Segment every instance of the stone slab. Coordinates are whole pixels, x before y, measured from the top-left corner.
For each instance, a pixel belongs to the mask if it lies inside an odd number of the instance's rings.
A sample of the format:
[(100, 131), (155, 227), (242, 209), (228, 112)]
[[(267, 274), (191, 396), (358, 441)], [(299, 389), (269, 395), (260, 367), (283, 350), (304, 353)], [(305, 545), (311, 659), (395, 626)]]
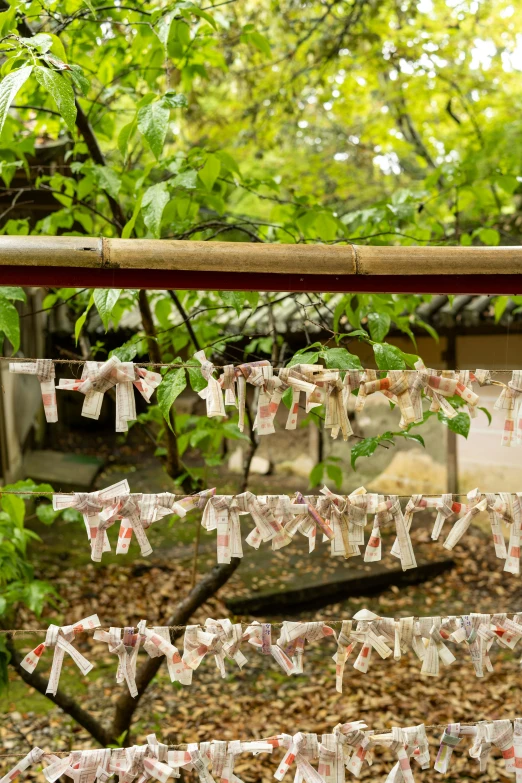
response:
[(57, 491), (66, 489), (91, 490), (96, 476), (105, 464), (105, 460), (99, 457), (82, 455), (48, 450), (38, 450), (27, 453), (24, 457), (23, 466), (24, 477), (40, 482), (46, 482), (52, 485)]

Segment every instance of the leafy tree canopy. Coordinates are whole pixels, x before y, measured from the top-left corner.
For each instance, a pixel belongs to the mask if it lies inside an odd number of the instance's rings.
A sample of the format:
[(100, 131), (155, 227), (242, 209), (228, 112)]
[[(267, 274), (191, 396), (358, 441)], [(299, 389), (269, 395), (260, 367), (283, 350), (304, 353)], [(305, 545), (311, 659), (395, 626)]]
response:
[[(426, 0), (398, 3), (359, 0), (303, 3), (235, 0), (217, 3), (89, 1), (23, 2), (15, 1), (0, 16), (1, 49), (4, 56), (0, 93), (1, 175), (8, 188), (17, 168), (23, 168), (35, 147), (56, 139), (67, 141), (67, 173), (27, 170), (41, 188), (50, 189), (61, 208), (36, 223), (19, 218), (4, 225), (5, 232), (79, 233), (132, 236), (280, 241), (440, 242), (487, 245), (517, 241), (520, 158), (520, 72), (522, 57), (513, 5), (506, 0), (461, 3)], [(105, 162), (95, 154), (96, 141), (104, 152)]]

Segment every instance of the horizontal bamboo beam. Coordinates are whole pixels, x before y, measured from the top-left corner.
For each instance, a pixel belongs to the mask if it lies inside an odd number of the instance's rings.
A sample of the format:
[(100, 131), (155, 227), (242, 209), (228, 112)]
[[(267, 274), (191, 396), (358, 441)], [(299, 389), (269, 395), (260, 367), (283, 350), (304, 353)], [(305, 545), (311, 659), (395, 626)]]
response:
[(296, 291), (350, 291), (453, 293), (522, 293), (522, 246), (495, 247), (385, 246), (278, 244), (135, 239), (113, 239), (81, 237), (4, 236), (0, 238), (0, 285), (24, 285), (100, 287)]

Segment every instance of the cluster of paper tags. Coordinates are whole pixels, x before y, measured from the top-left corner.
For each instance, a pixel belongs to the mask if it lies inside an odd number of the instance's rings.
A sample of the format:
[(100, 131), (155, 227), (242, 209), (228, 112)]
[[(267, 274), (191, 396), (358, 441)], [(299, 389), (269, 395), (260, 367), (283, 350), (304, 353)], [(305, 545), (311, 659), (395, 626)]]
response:
[[(468, 493), (466, 503), (456, 501), (450, 493), (437, 496), (413, 495), (402, 508), (399, 496), (368, 493), (362, 486), (348, 495), (339, 495), (324, 486), (318, 495), (256, 495), (249, 491), (234, 495), (217, 495), (215, 487), (183, 498), (168, 492), (153, 494), (131, 493), (128, 482), (123, 480), (102, 490), (90, 493), (54, 494), (53, 507), (56, 511), (72, 508), (82, 513), (94, 561), (99, 562), (103, 553), (111, 550), (107, 531), (116, 521), (120, 523), (116, 554), (128, 553), (134, 533), (143, 557), (153, 552), (145, 531), (156, 521), (173, 513), (183, 519), (190, 510), (202, 510), (201, 524), (207, 532), (216, 531), (217, 563), (230, 563), (232, 557), (243, 557), (241, 516), (249, 515), (254, 525), (244, 541), (255, 549), (268, 542), (274, 551), (291, 544), (297, 533), (308, 538), (308, 552), (314, 551), (319, 538), (330, 544), (331, 555), (350, 558), (362, 555), (366, 563), (382, 559), (382, 531), (390, 525), (396, 535), (390, 554), (399, 559), (403, 570), (418, 567), (409, 531), (416, 513), (426, 510), (436, 512), (431, 538), (436, 541), (440, 538), (445, 524), (453, 523), (443, 542), (444, 549), (451, 550), (460, 542), (477, 513), (488, 512), (496, 557), (504, 562), (504, 572), (520, 575), (520, 545), (522, 534), (522, 493), (481, 493), (477, 488)], [(365, 530), (369, 516), (373, 516), (371, 534), (365, 542)], [(508, 544), (504, 538), (503, 524), (508, 531)]]
[[(511, 380), (507, 385), (493, 379), (489, 370), (464, 371), (428, 369), (420, 359), (413, 370), (389, 370), (383, 378), (377, 370), (327, 368), (317, 364), (297, 364), (284, 368), (275, 368), (266, 360), (226, 366), (217, 378), (215, 368), (202, 350), (195, 354), (198, 364), (190, 365), (199, 369), (208, 384), (199, 394), (206, 402), (207, 416), (212, 417), (226, 417), (226, 406), (237, 409), (239, 430), (245, 430), (246, 383), (256, 388), (257, 410), (253, 426), (260, 436), (275, 433), (275, 419), (285, 392), (291, 394), (286, 430), (296, 430), (302, 394), (304, 412), (309, 413), (314, 407), (325, 406), (324, 426), (335, 439), (340, 432), (346, 441), (353, 432), (348, 415), (350, 394), (357, 393), (354, 410), (361, 412), (369, 395), (381, 393), (400, 409), (400, 428), (423, 422), (423, 397), (429, 401), (431, 412), (442, 411), (447, 418), (454, 418), (459, 413), (450, 400), (458, 397), (471, 417), (477, 414), (479, 395), (471, 388), (474, 382), (481, 386), (495, 384), (502, 388), (494, 408), (507, 412), (501, 440), (504, 447), (522, 443), (522, 415), (520, 409), (522, 394), (522, 370), (513, 371)], [(121, 362), (115, 354), (105, 362), (85, 361), (80, 379), (61, 379), (55, 386), (55, 365), (52, 359), (38, 359), (34, 361), (12, 361), (9, 366), (11, 373), (35, 375), (40, 383), (46, 418), (51, 423), (58, 421), (56, 390), (77, 391), (85, 396), (81, 415), (98, 420), (105, 392), (115, 388), (116, 402), (116, 432), (128, 431), (128, 422), (137, 419), (133, 387), (137, 389), (148, 404), (154, 391), (162, 382), (163, 376), (131, 362)], [(171, 367), (178, 372), (181, 368), (179, 364)]]
[[(276, 641), (273, 637), (277, 630), (271, 624), (254, 621), (244, 626), (229, 619), (207, 619), (204, 626), (190, 625), (185, 628), (181, 653), (171, 640), (171, 629), (165, 626), (148, 628), (144, 619), (137, 626), (102, 628), (98, 616), (94, 615), (68, 626), (49, 625), (44, 641), (25, 656), (21, 664), (30, 674), (34, 671), (46, 649), (54, 650), (47, 693), (56, 694), (64, 655), (69, 654), (84, 676), (94, 667), (74, 646), (75, 637), (86, 631), (93, 631), (94, 640), (108, 644), (108, 651), (117, 658), (116, 682), (127, 686), (131, 695), (137, 697), (136, 672), (138, 653), (141, 648), (152, 657), (165, 656), (171, 681), (191, 685), (193, 675), (205, 658), (214, 660), (221, 677), (226, 678), (226, 660), (242, 669), (249, 662), (244, 652), (252, 649), (273, 659), (286, 675), (303, 675), (304, 652), (309, 643), (325, 641), (328, 656), (336, 663), (336, 690), (342, 692), (345, 666), (352, 657), (354, 671), (368, 673), (373, 654), (399, 662), (404, 654), (412, 652), (421, 663), (421, 675), (438, 677), (442, 666), (449, 666), (458, 660), (447, 644), (451, 643), (460, 656), (470, 659), (477, 677), (493, 671), (491, 656), (493, 650), (512, 652), (522, 638), (522, 613), (508, 617), (504, 611), (492, 614), (477, 613), (455, 616), (405, 617), (397, 619), (379, 616), (365, 609), (341, 623), (338, 632), (325, 621), (283, 621)], [(336, 646), (335, 653), (331, 656), (331, 643), (326, 645), (329, 640)]]
[[(144, 783), (151, 779), (161, 783), (180, 776), (180, 769), (195, 773), (201, 783), (243, 783), (234, 772), (235, 761), (244, 753), (256, 754), (265, 753), (272, 754), (280, 748), (283, 754), (273, 778), (281, 782), (289, 771), (294, 773), (294, 780), (309, 783), (344, 783), (347, 771), (358, 778), (364, 766), (373, 764), (373, 749), (382, 747), (397, 759), (386, 779), (388, 783), (414, 783), (412, 762), (424, 770), (431, 767), (430, 749), (425, 725), (397, 727), (381, 732), (370, 730), (364, 721), (358, 720), (335, 726), (332, 731), (321, 735), (310, 733), (281, 734), (253, 741), (210, 741), (171, 747), (159, 742), (154, 734), (147, 736), (147, 745), (135, 745), (131, 747), (73, 751), (57, 755), (35, 747), (1, 779), (0, 783), (10, 783), (35, 764), (42, 763), (47, 783), (55, 783), (63, 775), (83, 783), (104, 783), (113, 776), (121, 783)], [(503, 757), (501, 775), (513, 776), (518, 783), (522, 766), (522, 719), (482, 721), (475, 725), (448, 724), (443, 733), (433, 768), (442, 775), (448, 772), (453, 751), (461, 752), (459, 745), (465, 736), (473, 738), (468, 755), (477, 761), (480, 774), (485, 771), (493, 748), (499, 749)]]

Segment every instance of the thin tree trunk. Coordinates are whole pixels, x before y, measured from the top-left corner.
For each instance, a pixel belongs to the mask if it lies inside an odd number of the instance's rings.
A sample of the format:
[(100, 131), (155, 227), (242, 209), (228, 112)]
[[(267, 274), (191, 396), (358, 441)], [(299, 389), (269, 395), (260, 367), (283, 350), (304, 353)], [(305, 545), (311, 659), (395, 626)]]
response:
[[(191, 591), (187, 597), (181, 602), (165, 624), (171, 626), (185, 625), (195, 611), (217, 592), (230, 578), (241, 562), (241, 558), (232, 558), (230, 564), (219, 565), (214, 567)], [(136, 683), (139, 695), (134, 699), (127, 690), (122, 694), (116, 704), (113, 724), (110, 731), (110, 735), (114, 741), (125, 732), (129, 731), (135, 711), (139, 704), (141, 698), (165, 659), (164, 656), (149, 658), (138, 670), (136, 676)], [(182, 630), (173, 630), (170, 637), (173, 642), (181, 635)]]
[[(139, 307), (143, 326), (147, 339), (148, 350), (150, 358), (153, 363), (162, 363), (162, 358), (161, 351), (158, 343), (156, 339), (156, 331), (146, 290), (141, 289), (139, 292)], [(172, 479), (177, 479), (184, 471), (179, 454), (178, 445), (176, 436), (168, 426), (164, 428), (167, 448), (166, 472)]]
[(243, 474), (240, 488), (240, 492), (244, 492), (247, 490), (250, 472), (251, 464), (259, 445), (259, 439), (256, 433), (253, 429), (253, 420), (250, 406), (247, 399), (245, 397), (245, 408), (246, 416), (248, 421), (250, 442), (243, 459)]

